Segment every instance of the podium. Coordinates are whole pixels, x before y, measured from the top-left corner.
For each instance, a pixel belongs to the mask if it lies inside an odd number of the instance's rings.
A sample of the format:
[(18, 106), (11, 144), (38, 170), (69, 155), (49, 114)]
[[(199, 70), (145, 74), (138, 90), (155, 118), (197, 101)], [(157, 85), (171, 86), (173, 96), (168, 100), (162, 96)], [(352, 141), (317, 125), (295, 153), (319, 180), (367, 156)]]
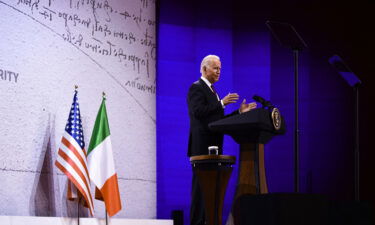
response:
[(264, 144), (268, 143), (275, 135), (280, 135), (285, 133), (285, 123), (279, 111), (275, 107), (272, 111), (261, 108), (257, 108), (248, 112), (222, 119), (209, 124), (210, 129), (213, 131), (229, 135), (240, 145), (238, 179), (235, 196), (233, 202), (235, 203), (240, 196), (250, 194), (263, 194), (268, 193), (264, 161)]
[(198, 179), (199, 184), (203, 195), (205, 211), (206, 221), (208, 225), (222, 225), (222, 214), (223, 204), (226, 188), (231, 174), (233, 169), (232, 166), (235, 162), (235, 157), (226, 155), (199, 155), (190, 157), (190, 161), (193, 166), (193, 170)]

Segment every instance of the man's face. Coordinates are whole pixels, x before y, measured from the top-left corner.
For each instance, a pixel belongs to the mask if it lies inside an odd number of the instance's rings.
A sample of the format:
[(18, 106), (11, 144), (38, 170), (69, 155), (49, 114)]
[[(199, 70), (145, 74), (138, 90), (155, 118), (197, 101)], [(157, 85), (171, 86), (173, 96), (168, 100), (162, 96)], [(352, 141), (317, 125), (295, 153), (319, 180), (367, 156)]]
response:
[(211, 59), (208, 64), (208, 66), (205, 66), (204, 71), (204, 77), (212, 84), (218, 81), (220, 77), (221, 68), (221, 64), (220, 60), (216, 59)]

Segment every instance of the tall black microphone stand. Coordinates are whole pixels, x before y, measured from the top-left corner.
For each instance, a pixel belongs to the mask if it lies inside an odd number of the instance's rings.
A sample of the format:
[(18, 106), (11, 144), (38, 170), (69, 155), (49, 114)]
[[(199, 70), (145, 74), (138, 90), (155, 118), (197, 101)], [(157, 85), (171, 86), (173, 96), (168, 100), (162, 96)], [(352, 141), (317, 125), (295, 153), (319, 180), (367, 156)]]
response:
[(355, 75), (338, 55), (333, 55), (329, 60), (330, 64), (334, 67), (341, 76), (349, 85), (353, 87), (354, 93), (354, 101), (355, 99), (354, 110), (355, 114), (354, 122), (355, 130), (354, 128), (355, 135), (354, 133), (355, 138), (354, 155), (354, 188), (355, 200), (358, 201), (360, 200), (360, 163), (359, 128), (359, 88), (362, 83), (360, 79)]
[(299, 113), (298, 109), (299, 105), (298, 76), (298, 59), (299, 51), (307, 47), (307, 46), (303, 40), (291, 24), (273, 21), (267, 21), (266, 24), (275, 38), (277, 39), (282, 46), (292, 49), (293, 53), (294, 63), (294, 103), (295, 113), (294, 142), (294, 192), (299, 192), (299, 131), (299, 119), (298, 115)]
[(359, 141), (359, 88), (360, 84), (358, 84), (354, 86), (355, 98), (355, 148), (354, 152), (355, 156), (355, 163), (354, 161), (355, 172), (354, 176), (355, 182), (355, 200), (358, 201), (360, 200), (360, 190), (359, 192), (360, 184), (360, 160)]
[(299, 131), (299, 101), (298, 80), (298, 49), (293, 49), (294, 65), (294, 98), (295, 114), (295, 118), (294, 139), (294, 188), (294, 192), (298, 193), (299, 191)]

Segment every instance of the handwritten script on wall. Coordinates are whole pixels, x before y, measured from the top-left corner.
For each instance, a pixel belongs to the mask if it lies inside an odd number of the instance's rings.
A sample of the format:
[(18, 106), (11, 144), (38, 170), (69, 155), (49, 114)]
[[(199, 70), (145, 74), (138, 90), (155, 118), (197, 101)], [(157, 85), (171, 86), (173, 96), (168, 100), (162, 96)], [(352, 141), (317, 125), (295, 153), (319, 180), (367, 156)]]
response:
[(113, 76), (123, 87), (135, 89), (155, 95), (155, 66), (156, 54), (155, 21), (155, 12), (150, 13), (150, 10), (154, 10), (155, 0), (141, 0), (119, 1), (116, 2), (99, 0), (67, 0), (63, 1), (51, 0), (16, 0), (3, 3), (31, 17), (38, 22), (47, 27), (58, 35), (62, 37), (64, 41), (73, 45), (111, 74), (114, 73), (102, 62), (110, 59), (112, 68), (113, 62), (117, 63), (119, 67), (118, 71), (125, 71), (121, 76)]

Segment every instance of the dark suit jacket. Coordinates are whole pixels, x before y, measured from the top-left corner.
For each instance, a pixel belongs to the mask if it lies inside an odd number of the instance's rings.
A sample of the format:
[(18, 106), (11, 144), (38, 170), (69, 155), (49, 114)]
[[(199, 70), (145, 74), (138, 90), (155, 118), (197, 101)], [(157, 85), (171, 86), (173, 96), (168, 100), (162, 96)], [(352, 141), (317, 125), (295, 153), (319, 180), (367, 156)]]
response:
[[(187, 99), (189, 115), (190, 119), (190, 129), (188, 151), (188, 156), (208, 154), (208, 146), (219, 146), (219, 154), (222, 154), (223, 134), (213, 132), (209, 130), (208, 125), (210, 123), (224, 118), (224, 110), (220, 102), (216, 96), (202, 79), (197, 80), (199, 81), (194, 82), (191, 86), (189, 90)], [(237, 110), (227, 116), (238, 114), (238, 110)]]

